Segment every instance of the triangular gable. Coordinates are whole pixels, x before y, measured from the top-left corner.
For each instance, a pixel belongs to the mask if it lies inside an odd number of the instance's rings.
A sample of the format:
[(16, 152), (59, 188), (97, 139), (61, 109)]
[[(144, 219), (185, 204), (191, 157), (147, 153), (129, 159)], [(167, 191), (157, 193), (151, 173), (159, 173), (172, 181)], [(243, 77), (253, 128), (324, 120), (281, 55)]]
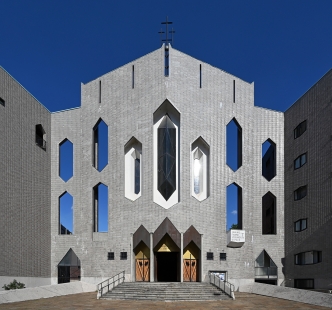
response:
[(199, 249), (201, 249), (201, 236), (198, 232), (193, 225), (191, 225), (184, 234), (183, 237), (183, 248), (184, 248), (192, 241), (194, 242)]
[(133, 235), (133, 248), (134, 250), (141, 241), (149, 248), (150, 248), (150, 234), (142, 224), (136, 231)]
[(156, 230), (153, 235), (153, 249), (165, 235), (167, 233), (174, 242), (178, 247), (179, 248), (181, 248), (181, 235), (179, 232), (170, 220), (169, 220), (167, 216), (164, 220)]
[(75, 252), (71, 249), (69, 249), (69, 250), (63, 258), (58, 265), (59, 266), (80, 266), (80, 259), (76, 256)]

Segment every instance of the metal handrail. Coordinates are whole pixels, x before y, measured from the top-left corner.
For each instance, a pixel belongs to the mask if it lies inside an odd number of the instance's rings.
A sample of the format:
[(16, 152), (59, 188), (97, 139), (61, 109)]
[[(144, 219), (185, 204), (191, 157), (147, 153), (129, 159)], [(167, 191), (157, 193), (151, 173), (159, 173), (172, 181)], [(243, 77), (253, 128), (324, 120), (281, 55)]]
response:
[(234, 296), (235, 286), (229, 282), (225, 280), (221, 280), (216, 274), (212, 273), (209, 274), (210, 278), (210, 284), (212, 284), (219, 288), (221, 290), (226, 294), (230, 296), (234, 301), (235, 299), (235, 294)]
[[(108, 279), (101, 282), (102, 283), (97, 284), (97, 299), (99, 299), (105, 294), (110, 291), (110, 285), (112, 285), (111, 290), (117, 286), (125, 281), (125, 271), (123, 271)], [(107, 287), (107, 288), (105, 291), (104, 289)], [(121, 274), (121, 278), (120, 276)]]

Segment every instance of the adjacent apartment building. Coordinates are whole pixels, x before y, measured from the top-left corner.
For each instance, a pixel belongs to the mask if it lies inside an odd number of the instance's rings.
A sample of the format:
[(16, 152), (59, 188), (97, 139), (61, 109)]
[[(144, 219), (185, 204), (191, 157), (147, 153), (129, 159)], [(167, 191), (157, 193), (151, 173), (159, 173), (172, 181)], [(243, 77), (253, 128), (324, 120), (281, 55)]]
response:
[[(95, 284), (124, 270), (127, 281), (208, 281), (209, 272), (224, 273), (227, 280), (237, 287), (254, 281), (303, 288), (330, 288), (332, 281), (331, 247), (329, 227), (331, 223), (331, 131), (332, 70), (284, 113), (254, 106), (254, 85), (177, 50), (167, 44), (154, 51), (81, 86), (81, 104), (79, 108), (51, 113), (4, 70), (0, 68), (0, 123), (1, 139), (0, 192), (0, 286), (15, 278), (31, 286), (81, 280)], [(62, 161), (69, 158), (72, 167), (66, 166), (66, 176), (62, 175)]]

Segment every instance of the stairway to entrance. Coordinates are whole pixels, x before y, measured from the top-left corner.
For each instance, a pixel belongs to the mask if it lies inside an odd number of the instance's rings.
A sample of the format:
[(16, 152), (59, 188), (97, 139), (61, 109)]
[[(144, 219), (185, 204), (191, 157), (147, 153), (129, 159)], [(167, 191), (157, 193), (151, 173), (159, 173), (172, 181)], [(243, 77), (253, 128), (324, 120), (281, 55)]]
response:
[(219, 300), (227, 300), (231, 298), (216, 287), (208, 283), (200, 282), (128, 282), (124, 282), (116, 287), (111, 291), (102, 296), (102, 299), (134, 300), (172, 301), (184, 301)]

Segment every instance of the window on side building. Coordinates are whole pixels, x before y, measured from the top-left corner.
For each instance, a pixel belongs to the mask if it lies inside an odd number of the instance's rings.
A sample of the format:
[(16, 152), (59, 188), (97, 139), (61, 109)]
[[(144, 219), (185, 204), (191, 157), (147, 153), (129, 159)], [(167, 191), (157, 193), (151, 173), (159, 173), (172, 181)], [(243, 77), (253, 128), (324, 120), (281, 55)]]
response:
[(307, 120), (306, 120), (302, 122), (294, 129), (294, 139), (298, 138), (299, 137), (306, 131), (307, 127)]
[(298, 221), (294, 222), (294, 230), (295, 232), (299, 232), (304, 230), (307, 229), (307, 219), (299, 219)]
[(314, 251), (309, 251), (296, 254), (295, 255), (295, 265), (305, 265), (316, 264), (322, 262), (322, 251), (318, 251), (312, 250)]
[(304, 165), (307, 161), (307, 153), (304, 153), (297, 157), (294, 161), (294, 170), (298, 169)]
[(294, 199), (295, 201), (303, 199), (307, 194), (307, 186), (302, 186), (300, 187), (294, 191)]

